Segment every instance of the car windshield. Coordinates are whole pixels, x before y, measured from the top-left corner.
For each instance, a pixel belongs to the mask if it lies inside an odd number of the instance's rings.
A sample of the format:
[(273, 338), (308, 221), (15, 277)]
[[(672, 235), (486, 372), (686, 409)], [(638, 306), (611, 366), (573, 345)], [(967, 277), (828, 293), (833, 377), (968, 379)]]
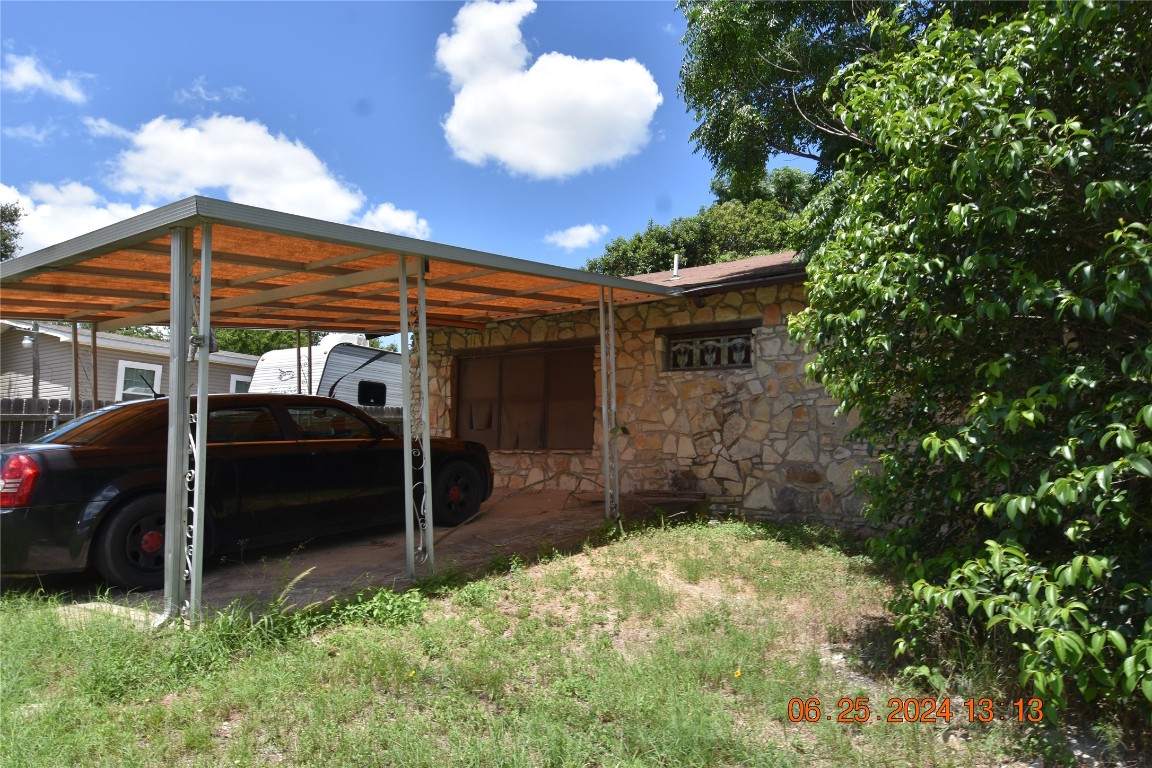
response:
[(90, 445), (116, 445), (130, 442), (143, 444), (164, 443), (167, 424), (167, 408), (115, 406), (87, 414), (37, 438), (31, 442), (43, 444)]

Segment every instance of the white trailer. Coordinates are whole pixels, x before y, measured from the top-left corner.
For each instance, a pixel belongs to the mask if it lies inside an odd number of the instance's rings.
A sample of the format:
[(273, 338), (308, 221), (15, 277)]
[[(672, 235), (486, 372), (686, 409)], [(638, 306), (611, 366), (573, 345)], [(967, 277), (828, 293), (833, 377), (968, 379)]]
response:
[(261, 356), (253, 373), (249, 391), (253, 392), (314, 394), (332, 397), (360, 406), (358, 392), (360, 381), (386, 384), (387, 388), (387, 402), (376, 405), (401, 406), (401, 353), (372, 348), (363, 344), (363, 337), (349, 334), (329, 334), (320, 340), (319, 344), (310, 348), (272, 350)]

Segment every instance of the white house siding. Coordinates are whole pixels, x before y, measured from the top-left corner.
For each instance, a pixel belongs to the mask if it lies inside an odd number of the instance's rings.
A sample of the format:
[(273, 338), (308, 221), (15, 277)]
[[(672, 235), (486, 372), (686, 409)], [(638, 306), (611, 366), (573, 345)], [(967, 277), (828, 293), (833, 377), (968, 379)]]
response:
[[(161, 393), (167, 393), (170, 380), (168, 345), (160, 341), (131, 350), (117, 349), (103, 344), (104, 338), (98, 336), (97, 345), (99, 359), (97, 365), (99, 399), (109, 401), (115, 400), (120, 361), (161, 366)], [(30, 398), (32, 391), (32, 350), (23, 348), (21, 341), (31, 332), (18, 327), (6, 325), (0, 336), (0, 398)], [(39, 338), (40, 375), (39, 386), (41, 399), (72, 398), (73, 356), (71, 341), (49, 332), (40, 332)], [(236, 363), (213, 360), (209, 372), (209, 392), (229, 392), (234, 374), (250, 378), (257, 358), (247, 355), (239, 356)], [(87, 333), (81, 329), (81, 343), (79, 356), (80, 390), (83, 399), (90, 400), (92, 389), (92, 368), (91, 349), (84, 337)], [(190, 367), (195, 372), (198, 362)]]

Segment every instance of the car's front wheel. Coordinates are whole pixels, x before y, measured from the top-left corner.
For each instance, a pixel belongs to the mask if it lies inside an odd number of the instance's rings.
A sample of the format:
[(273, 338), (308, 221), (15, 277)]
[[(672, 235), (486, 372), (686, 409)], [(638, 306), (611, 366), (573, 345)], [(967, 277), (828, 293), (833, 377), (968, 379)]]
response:
[(463, 461), (451, 461), (442, 467), (434, 480), (433, 486), (434, 520), (435, 524), (453, 526), (460, 525), (475, 515), (483, 499), (485, 488), (479, 471), (470, 463)]
[(116, 511), (103, 527), (94, 544), (94, 564), (98, 573), (111, 584), (128, 589), (142, 589), (149, 590), (161, 588), (164, 584), (166, 501), (162, 494), (150, 494), (132, 500)]

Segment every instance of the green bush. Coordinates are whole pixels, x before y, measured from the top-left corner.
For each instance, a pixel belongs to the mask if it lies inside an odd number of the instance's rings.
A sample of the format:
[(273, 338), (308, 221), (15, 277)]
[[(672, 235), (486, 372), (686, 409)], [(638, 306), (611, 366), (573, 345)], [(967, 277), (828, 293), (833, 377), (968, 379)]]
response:
[(897, 602), (904, 652), (924, 658), (938, 622), (977, 629), (973, 644), (1000, 644), (1015, 650), (1022, 685), (1061, 709), (1075, 696), (1152, 719), (1152, 296), (1152, 252), (1147, 228), (1152, 184), (1152, 96), (1149, 91), (1152, 8), (1148, 3), (1037, 3), (1009, 18), (993, 18), (982, 28), (958, 28), (946, 14), (903, 45), (909, 31), (888, 20), (876, 23), (877, 52), (848, 67), (839, 78), (839, 115), (861, 144), (817, 208), (812, 226), (824, 228), (810, 262), (809, 308), (794, 321), (793, 332), (818, 350), (810, 372), (862, 418), (859, 434), (877, 447), (880, 469), (866, 485), (871, 519), (885, 531), (875, 550), (900, 565), (911, 589)]

